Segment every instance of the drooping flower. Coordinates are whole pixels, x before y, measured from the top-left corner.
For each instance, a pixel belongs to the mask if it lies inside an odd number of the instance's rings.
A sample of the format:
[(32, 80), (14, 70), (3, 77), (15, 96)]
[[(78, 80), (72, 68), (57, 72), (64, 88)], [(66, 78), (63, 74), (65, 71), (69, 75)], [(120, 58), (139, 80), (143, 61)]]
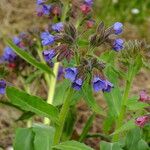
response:
[(50, 62), (56, 55), (56, 53), (54, 49), (50, 49), (52, 50), (44, 50), (43, 53), (44, 58), (46, 62)]
[(43, 14), (45, 15), (49, 15), (51, 10), (51, 5), (42, 5), (43, 9)]
[(124, 41), (121, 39), (115, 39), (113, 45), (113, 50), (118, 51), (122, 50), (123, 49)]
[(140, 116), (142, 117), (138, 117), (135, 121), (136, 125), (140, 127), (144, 127), (147, 122), (149, 121), (149, 117), (147, 116)]
[(87, 5), (92, 6), (93, 2), (93, 0), (84, 0), (84, 1)]
[(57, 23), (52, 25), (52, 29), (57, 32), (59, 32), (63, 30), (63, 23), (61, 22)]
[(81, 90), (83, 84), (83, 80), (80, 78), (78, 78), (74, 80), (72, 84), (72, 87), (76, 90)]
[(123, 30), (123, 24), (119, 22), (116, 22), (113, 26), (113, 28), (115, 32), (116, 35), (121, 34)]
[(73, 82), (75, 79), (78, 72), (77, 68), (73, 67), (71, 68), (66, 68), (65, 71), (65, 78), (68, 79)]
[(41, 33), (42, 45), (45, 46), (50, 45), (54, 43), (55, 39), (53, 35), (52, 35), (48, 32), (43, 32)]
[(36, 9), (37, 13), (37, 14), (39, 17), (45, 15), (49, 15), (51, 12), (51, 5), (41, 4), (43, 5), (38, 5)]
[(103, 90), (103, 92), (110, 92), (113, 87), (114, 87), (112, 83), (107, 80), (105, 80), (106, 86)]
[(0, 94), (4, 95), (5, 94), (6, 86), (6, 81), (2, 79), (0, 79)]
[(107, 85), (105, 80), (103, 80), (99, 77), (98, 76), (94, 76), (93, 80), (92, 81), (93, 88), (95, 92), (97, 92), (104, 89), (107, 89)]
[(5, 47), (4, 50), (3, 56), (2, 56), (4, 60), (4, 61), (13, 62), (15, 60), (16, 56), (16, 55), (10, 47)]
[(22, 40), (18, 37), (16, 35), (13, 39), (13, 43), (17, 45), (19, 45), (21, 41)]
[(140, 94), (140, 96), (139, 101), (143, 102), (147, 102), (150, 101), (150, 97), (145, 91), (141, 91)]

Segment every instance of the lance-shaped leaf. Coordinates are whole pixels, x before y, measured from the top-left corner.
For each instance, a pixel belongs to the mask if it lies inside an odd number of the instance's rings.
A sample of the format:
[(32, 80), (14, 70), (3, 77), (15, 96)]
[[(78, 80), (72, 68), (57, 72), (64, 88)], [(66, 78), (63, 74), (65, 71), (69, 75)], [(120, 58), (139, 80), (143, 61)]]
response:
[(38, 61), (28, 53), (17, 46), (10, 40), (7, 40), (6, 42), (10, 48), (12, 48), (14, 52), (27, 62), (33, 66), (49, 74), (53, 74), (52, 70), (45, 64)]
[(55, 106), (54, 108), (54, 106), (47, 103), (42, 99), (39, 97), (34, 96), (30, 95), (27, 93), (23, 91), (21, 91), (17, 89), (14, 87), (8, 87), (7, 86), (6, 91), (7, 96), (12, 103), (17, 106), (24, 110), (33, 112), (44, 117), (50, 118), (53, 121), (57, 123), (58, 119), (59, 112)]

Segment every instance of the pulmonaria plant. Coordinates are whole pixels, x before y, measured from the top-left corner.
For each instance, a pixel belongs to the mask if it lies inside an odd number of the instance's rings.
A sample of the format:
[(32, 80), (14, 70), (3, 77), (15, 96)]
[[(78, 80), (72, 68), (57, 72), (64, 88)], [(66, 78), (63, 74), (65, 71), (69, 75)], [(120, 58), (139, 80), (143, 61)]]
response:
[[(34, 115), (44, 116), (42, 122), (46, 125), (32, 125), (31, 119), (27, 121), (29, 127), (17, 131), (14, 145), (16, 150), (22, 149), (22, 145), (26, 146), (27, 141), (32, 144), (27, 145), (26, 149), (32, 149), (39, 148), (40, 150), (63, 149), (72, 149), (91, 150), (93, 149), (82, 143), (86, 138), (97, 136), (113, 143), (109, 143), (101, 140), (100, 147), (102, 150), (106, 150), (109, 146), (113, 148), (125, 150), (134, 148), (127, 148), (135, 142), (131, 141), (125, 142), (129, 139), (125, 137), (120, 132), (124, 133), (129, 129), (140, 127), (139, 130), (145, 129), (150, 120), (148, 109), (150, 97), (143, 90), (140, 94), (140, 98), (131, 100), (129, 97), (133, 79), (143, 66), (148, 67), (148, 45), (143, 42), (125, 42), (120, 36), (123, 31), (123, 24), (117, 21), (107, 28), (103, 21), (97, 25), (92, 16), (94, 4), (94, 0), (84, 0), (80, 1), (60, 0), (56, 1), (42, 0), (36, 0), (36, 9), (38, 17), (47, 16), (49, 23), (46, 28), (40, 30), (36, 29), (34, 31), (28, 30), (28, 34), (22, 33), (13, 38), (12, 42), (8, 41), (8, 47), (6, 47), (0, 61), (4, 64), (14, 64), (18, 70), (17, 75), (19, 75), (18, 80), (22, 83), (21, 87), (24, 91), (18, 89), (14, 87), (7, 87), (7, 82), (3, 79), (0, 80), (0, 95), (6, 95), (12, 104), (23, 110), (23, 114), (20, 118), (30, 118)], [(91, 110), (92, 114), (88, 119), (81, 133), (77, 133), (76, 137), (76, 141), (72, 140), (74, 132), (76, 109), (76, 105), (80, 99), (85, 99), (86, 103)], [(104, 133), (97, 133), (93, 135), (89, 134), (89, 131), (95, 116), (101, 115), (103, 120), (103, 128), (100, 130)], [(101, 92), (105, 99), (106, 104), (106, 109), (97, 104), (94, 96), (94, 92)], [(43, 97), (47, 91), (47, 102), (42, 98), (34, 95), (39, 94), (38, 89), (43, 91)], [(133, 146), (141, 146), (140, 142), (144, 141), (143, 137), (137, 137), (141, 139)], [(124, 87), (119, 87), (120, 79), (126, 82)], [(21, 60), (27, 61), (26, 65)]]

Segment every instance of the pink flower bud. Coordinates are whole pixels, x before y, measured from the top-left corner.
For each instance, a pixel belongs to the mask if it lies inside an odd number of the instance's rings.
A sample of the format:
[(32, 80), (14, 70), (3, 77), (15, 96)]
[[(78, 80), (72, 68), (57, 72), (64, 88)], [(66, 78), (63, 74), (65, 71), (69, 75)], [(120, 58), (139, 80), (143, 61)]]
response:
[(147, 102), (150, 101), (150, 95), (149, 97), (145, 91), (141, 91), (140, 94), (140, 96), (139, 101), (143, 102)]
[(140, 116), (142, 117), (138, 117), (135, 121), (136, 125), (140, 127), (144, 127), (144, 126), (149, 120), (149, 116)]
[(80, 7), (81, 11), (86, 15), (87, 14), (91, 11), (91, 7), (85, 4), (82, 4)]
[(92, 28), (93, 27), (95, 22), (93, 20), (89, 20), (86, 22), (87, 28)]

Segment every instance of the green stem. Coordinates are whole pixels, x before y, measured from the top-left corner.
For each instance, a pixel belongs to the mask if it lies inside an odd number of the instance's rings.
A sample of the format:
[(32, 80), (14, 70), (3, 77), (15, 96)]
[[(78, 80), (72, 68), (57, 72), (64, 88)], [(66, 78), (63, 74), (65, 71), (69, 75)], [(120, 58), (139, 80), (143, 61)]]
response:
[[(52, 104), (53, 104), (53, 99), (54, 97), (56, 84), (58, 72), (59, 66), (59, 62), (58, 62), (54, 64), (54, 66), (53, 70), (54, 76), (51, 76), (50, 81), (51, 82), (47, 83), (49, 85), (49, 89), (48, 94), (47, 103)], [(50, 124), (50, 120), (48, 118), (44, 118), (44, 124)]]
[(59, 117), (59, 121), (60, 125), (55, 127), (57, 128), (56, 129), (54, 139), (54, 145), (58, 144), (60, 140), (63, 130), (67, 114), (68, 114), (69, 109), (71, 100), (73, 94), (73, 90), (71, 87), (68, 91), (68, 93), (64, 101), (64, 103), (61, 109)]
[[(115, 130), (119, 129), (122, 125), (123, 123), (124, 118), (126, 113), (126, 102), (127, 104), (129, 94), (131, 87), (133, 79), (133, 71), (131, 70), (129, 74), (128, 78), (126, 82), (125, 89), (122, 99), (121, 109), (120, 113), (116, 122), (116, 129)], [(118, 141), (119, 139), (119, 134), (115, 134), (113, 138), (113, 141)]]

